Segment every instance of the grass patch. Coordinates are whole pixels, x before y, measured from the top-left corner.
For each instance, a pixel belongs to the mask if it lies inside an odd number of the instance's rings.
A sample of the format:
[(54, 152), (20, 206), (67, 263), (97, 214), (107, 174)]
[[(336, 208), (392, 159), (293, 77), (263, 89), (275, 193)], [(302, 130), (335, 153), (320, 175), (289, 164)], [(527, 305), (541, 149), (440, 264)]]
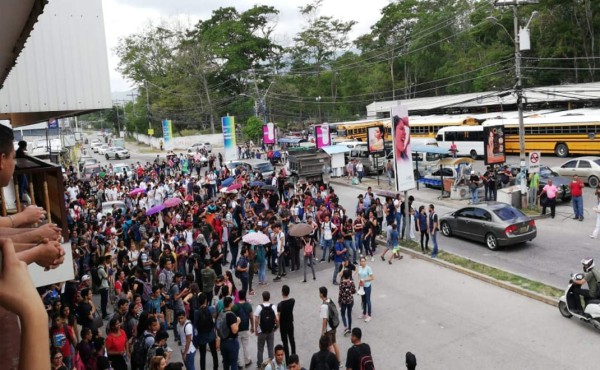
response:
[(537, 208), (531, 208), (527, 207), (525, 208), (521, 208), (520, 210), (525, 214), (529, 216), (538, 216), (540, 213), (540, 209), (536, 207)]
[(182, 130), (179, 132), (174, 132), (174, 137), (182, 137), (198, 135), (206, 135), (211, 134), (211, 130), (212, 129), (209, 128), (202, 130), (196, 130), (186, 129)]
[[(449, 263), (493, 278), (497, 280), (505, 282), (542, 295), (555, 298), (559, 298), (563, 293), (563, 291), (551, 286), (525, 278), (515, 274), (508, 272), (480, 263), (471, 260), (445, 251), (440, 250), (437, 258)], [(417, 252), (421, 252), (420, 246), (417, 242), (411, 241), (400, 241), (401, 246), (408, 248)]]

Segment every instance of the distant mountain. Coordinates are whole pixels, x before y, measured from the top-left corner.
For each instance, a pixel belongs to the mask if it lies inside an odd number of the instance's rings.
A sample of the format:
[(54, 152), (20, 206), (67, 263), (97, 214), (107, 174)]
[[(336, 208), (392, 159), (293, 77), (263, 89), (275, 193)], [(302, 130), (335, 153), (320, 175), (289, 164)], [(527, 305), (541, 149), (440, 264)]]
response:
[(132, 90), (122, 91), (115, 91), (111, 92), (111, 96), (112, 100), (125, 100), (129, 101), (133, 100), (131, 94), (137, 95), (138, 93), (137, 89), (130, 89)]

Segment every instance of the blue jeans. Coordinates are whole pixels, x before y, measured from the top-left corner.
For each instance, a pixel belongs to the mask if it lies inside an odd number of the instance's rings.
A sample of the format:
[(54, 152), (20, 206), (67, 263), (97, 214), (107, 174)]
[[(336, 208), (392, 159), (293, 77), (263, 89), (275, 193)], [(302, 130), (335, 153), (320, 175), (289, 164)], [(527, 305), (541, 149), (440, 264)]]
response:
[(194, 363), (196, 350), (192, 353), (187, 353), (184, 359), (184, 363), (186, 368), (186, 370), (195, 370), (195, 365)]
[(583, 200), (582, 196), (573, 196), (572, 199), (572, 204), (575, 216), (575, 218), (583, 218)]
[(258, 277), (259, 283), (265, 283), (266, 281), (266, 271), (267, 265), (266, 260), (262, 262), (259, 262), (258, 273)]
[(475, 189), (470, 189), (471, 193), (471, 203), (474, 204), (478, 203), (479, 202), (478, 195), (478, 188), (473, 188)]
[(362, 181), (363, 176), (364, 178), (364, 171), (358, 171), (358, 178), (361, 183)]
[(341, 311), (342, 321), (344, 325), (344, 327), (350, 330), (352, 329), (352, 313), (353, 303), (351, 304), (341, 304)]
[[(359, 250), (358, 251), (361, 255), (363, 252), (363, 242), (362, 238), (363, 232), (361, 231), (359, 232), (355, 232), (355, 237), (354, 235), (355, 243), (355, 250)], [(356, 256), (355, 259), (356, 261)]]
[(325, 257), (328, 256), (329, 251), (333, 246), (333, 239), (327, 240), (323, 239), (322, 246), (323, 253), (322, 256), (321, 260), (325, 260)]
[(344, 240), (344, 244), (345, 248), (349, 251), (352, 250), (353, 252), (353, 261), (356, 262), (357, 260), (357, 251), (353, 244), (353, 241), (351, 240)]
[(392, 172), (390, 171), (386, 171), (386, 175), (388, 180), (388, 185), (391, 186), (392, 186)]
[(221, 340), (221, 351), (223, 359), (223, 368), (226, 370), (238, 370), (238, 360), (239, 346), (240, 348), (239, 342), (237, 338), (233, 339)]
[(363, 316), (366, 315), (371, 315), (371, 286), (367, 287), (368, 286), (364, 286), (364, 288), (365, 294), (361, 296), (362, 300), (362, 310)]
[(342, 264), (342, 262), (334, 262), (333, 280), (333, 283), (336, 283), (337, 279), (337, 274), (339, 271)]
[(431, 257), (434, 258), (437, 256), (438, 252), (438, 246), (436, 236), (437, 238), (437, 230), (435, 231), (430, 233), (430, 237), (433, 245), (433, 249), (432, 252)]

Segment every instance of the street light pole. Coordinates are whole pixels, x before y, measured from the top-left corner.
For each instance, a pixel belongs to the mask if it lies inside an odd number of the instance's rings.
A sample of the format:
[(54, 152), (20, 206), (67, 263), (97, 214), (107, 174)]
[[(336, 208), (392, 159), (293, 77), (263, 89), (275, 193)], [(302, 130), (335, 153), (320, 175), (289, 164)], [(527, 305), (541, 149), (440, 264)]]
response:
[(315, 98), (318, 103), (319, 122), (320, 123), (322, 123), (321, 108), (320, 102), (322, 98), (320, 97), (322, 96), (318, 96)]

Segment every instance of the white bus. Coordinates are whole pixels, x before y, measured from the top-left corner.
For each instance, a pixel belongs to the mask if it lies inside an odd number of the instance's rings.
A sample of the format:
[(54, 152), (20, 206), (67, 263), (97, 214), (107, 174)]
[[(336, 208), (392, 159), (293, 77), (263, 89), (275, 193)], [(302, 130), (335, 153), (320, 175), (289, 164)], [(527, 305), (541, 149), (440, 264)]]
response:
[(458, 151), (456, 156), (469, 156), (474, 159), (484, 155), (484, 147), (483, 126), (451, 126), (442, 128), (438, 131), (436, 139), (440, 148), (448, 149), (449, 150), (453, 142), (454, 142)]

